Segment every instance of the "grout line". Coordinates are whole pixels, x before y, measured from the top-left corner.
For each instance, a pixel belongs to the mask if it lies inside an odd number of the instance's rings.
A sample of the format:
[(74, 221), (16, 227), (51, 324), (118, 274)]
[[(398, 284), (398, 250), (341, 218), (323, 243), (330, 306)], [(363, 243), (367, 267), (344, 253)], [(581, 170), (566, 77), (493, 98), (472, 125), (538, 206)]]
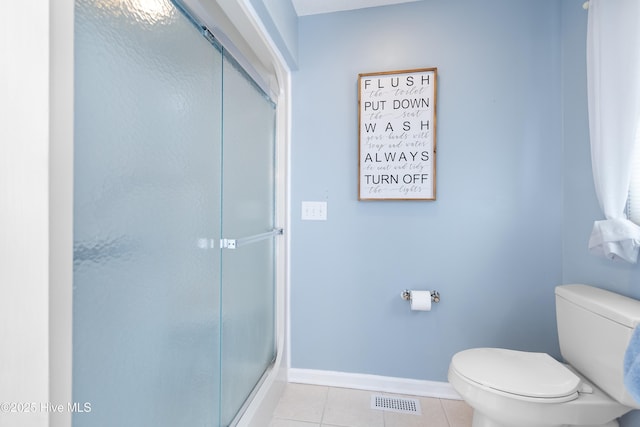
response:
[(328, 397), (330, 390), (331, 387), (326, 386), (326, 393), (325, 393), (323, 405), (322, 412), (320, 419), (320, 424), (319, 422), (320, 427), (322, 427), (324, 420), (326, 410), (328, 402)]
[(445, 418), (449, 427), (452, 427), (451, 421), (450, 421), (448, 412), (444, 406), (442, 402), (442, 399), (438, 399), (439, 404), (441, 409), (445, 416)]

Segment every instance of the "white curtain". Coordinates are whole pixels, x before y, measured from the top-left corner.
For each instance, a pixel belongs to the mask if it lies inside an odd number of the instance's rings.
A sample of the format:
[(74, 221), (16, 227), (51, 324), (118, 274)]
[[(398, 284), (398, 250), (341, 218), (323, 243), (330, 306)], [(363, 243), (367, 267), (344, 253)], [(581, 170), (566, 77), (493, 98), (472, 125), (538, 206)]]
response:
[(636, 262), (640, 245), (640, 227), (626, 218), (625, 209), (631, 174), (631, 163), (640, 114), (640, 0), (590, 0), (589, 5), (587, 48), (588, 101), (592, 164), (596, 193), (606, 220), (595, 221), (589, 243), (589, 248), (592, 253), (612, 259), (621, 259), (632, 263)]

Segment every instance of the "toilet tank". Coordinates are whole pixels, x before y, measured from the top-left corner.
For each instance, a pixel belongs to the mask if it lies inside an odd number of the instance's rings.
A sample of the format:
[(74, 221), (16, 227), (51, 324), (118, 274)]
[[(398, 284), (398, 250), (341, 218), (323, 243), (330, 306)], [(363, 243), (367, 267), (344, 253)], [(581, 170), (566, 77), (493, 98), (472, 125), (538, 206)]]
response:
[(640, 301), (587, 285), (573, 284), (556, 287), (556, 309), (559, 341), (561, 353), (566, 362), (572, 366), (618, 402), (633, 408), (640, 408), (640, 404), (629, 395), (623, 383), (623, 373), (624, 355), (634, 329), (640, 322)]

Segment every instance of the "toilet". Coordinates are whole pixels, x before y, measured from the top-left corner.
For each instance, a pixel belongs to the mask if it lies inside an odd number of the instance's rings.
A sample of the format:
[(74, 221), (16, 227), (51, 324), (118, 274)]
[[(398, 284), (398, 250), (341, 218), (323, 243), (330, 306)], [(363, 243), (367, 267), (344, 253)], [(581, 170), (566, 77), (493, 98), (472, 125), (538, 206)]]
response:
[(573, 284), (556, 287), (555, 293), (557, 321), (560, 348), (565, 364), (544, 353), (536, 353), (497, 348), (475, 348), (462, 351), (454, 355), (449, 366), (448, 379), (452, 386), (474, 410), (472, 427), (566, 427), (571, 426), (618, 427), (617, 418), (633, 409), (640, 409), (640, 403), (636, 402), (627, 391), (623, 382), (623, 363), (626, 350), (634, 329), (640, 322), (640, 301), (587, 285)]

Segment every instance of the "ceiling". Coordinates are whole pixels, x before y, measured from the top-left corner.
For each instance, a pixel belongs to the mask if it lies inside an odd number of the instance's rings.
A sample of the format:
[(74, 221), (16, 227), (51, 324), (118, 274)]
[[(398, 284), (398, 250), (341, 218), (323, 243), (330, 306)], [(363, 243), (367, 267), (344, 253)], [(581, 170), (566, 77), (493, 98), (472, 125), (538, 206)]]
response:
[(296, 13), (301, 16), (326, 13), (364, 8), (382, 6), (395, 4), (412, 2), (421, 0), (292, 0)]

